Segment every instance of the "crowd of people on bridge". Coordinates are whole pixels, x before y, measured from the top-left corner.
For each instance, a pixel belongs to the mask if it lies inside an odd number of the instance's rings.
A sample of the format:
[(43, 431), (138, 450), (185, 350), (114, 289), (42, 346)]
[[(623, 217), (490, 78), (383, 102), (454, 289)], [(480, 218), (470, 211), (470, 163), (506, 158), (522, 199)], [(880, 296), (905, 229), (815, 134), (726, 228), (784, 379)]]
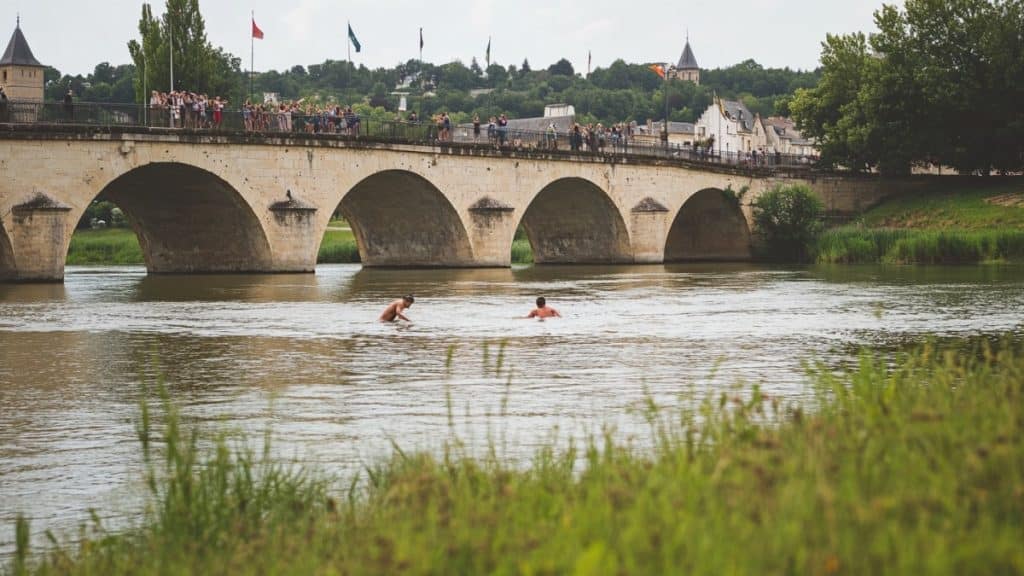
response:
[(222, 124), (224, 111), (228, 104), (228, 100), (217, 96), (211, 98), (204, 94), (199, 94), (187, 91), (174, 91), (167, 93), (152, 90), (149, 101), (151, 125), (165, 125), (172, 128), (203, 129), (218, 128)]

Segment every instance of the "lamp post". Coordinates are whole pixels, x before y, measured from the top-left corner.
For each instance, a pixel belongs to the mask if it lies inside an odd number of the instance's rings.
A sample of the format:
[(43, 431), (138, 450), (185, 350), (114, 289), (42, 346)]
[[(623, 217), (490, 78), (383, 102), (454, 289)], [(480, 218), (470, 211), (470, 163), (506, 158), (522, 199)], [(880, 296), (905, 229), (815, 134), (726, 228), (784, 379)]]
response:
[(173, 12), (170, 8), (167, 15), (168, 23), (169, 45), (170, 71), (170, 82), (169, 93), (174, 91), (174, 65), (173, 52), (174, 48), (173, 39), (173, 22), (172, 20)]
[(143, 68), (142, 73), (143, 77), (142, 81), (143, 87), (142, 101), (143, 111), (143, 121), (144, 125), (148, 126), (148, 100), (147, 102), (148, 94), (147, 77), (146, 72), (148, 67), (146, 53), (143, 43)]
[(665, 70), (664, 94), (665, 106), (665, 110), (663, 126), (663, 134), (662, 139), (667, 152), (669, 144), (669, 94), (668, 90), (669, 86), (669, 69), (667, 64)]

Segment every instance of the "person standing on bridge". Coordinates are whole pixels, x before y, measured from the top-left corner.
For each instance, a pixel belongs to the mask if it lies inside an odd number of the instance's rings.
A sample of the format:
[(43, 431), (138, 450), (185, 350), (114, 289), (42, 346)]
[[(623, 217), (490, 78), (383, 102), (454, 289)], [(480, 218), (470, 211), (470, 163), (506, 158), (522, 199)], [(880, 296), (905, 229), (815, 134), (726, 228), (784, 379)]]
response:
[(415, 300), (414, 296), (408, 295), (400, 299), (393, 302), (385, 309), (379, 320), (382, 322), (393, 322), (398, 320), (402, 320), (408, 322), (412, 321), (402, 313), (411, 307)]

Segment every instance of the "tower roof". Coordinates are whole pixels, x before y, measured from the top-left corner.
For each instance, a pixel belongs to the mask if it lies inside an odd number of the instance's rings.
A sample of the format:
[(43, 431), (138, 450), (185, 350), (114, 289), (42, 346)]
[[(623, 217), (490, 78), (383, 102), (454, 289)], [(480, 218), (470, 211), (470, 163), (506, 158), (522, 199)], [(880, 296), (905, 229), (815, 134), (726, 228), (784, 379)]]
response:
[(44, 67), (41, 63), (37, 61), (33, 55), (24, 35), (21, 30), (19, 22), (3, 55), (0, 59), (0, 65), (10, 65), (25, 66)]
[(682, 70), (688, 70), (699, 69), (699, 66), (696, 60), (689, 42), (687, 38), (684, 50), (677, 66), (677, 69)]

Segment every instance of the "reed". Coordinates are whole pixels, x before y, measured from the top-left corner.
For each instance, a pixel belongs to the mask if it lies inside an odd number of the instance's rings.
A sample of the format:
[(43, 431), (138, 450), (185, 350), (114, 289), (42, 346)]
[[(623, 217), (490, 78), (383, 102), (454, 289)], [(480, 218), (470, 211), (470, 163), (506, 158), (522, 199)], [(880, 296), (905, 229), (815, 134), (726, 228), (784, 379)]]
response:
[(66, 261), (67, 265), (136, 265), (143, 264), (144, 260), (141, 248), (135, 233), (131, 229), (123, 228), (113, 228), (102, 230), (77, 230), (72, 237)]
[(157, 425), (144, 404), (138, 430), (152, 503), (138, 529), (104, 534), (76, 545), (60, 544), (34, 554), (20, 536), (12, 571), (35, 574), (477, 574), (481, 573), (630, 574), (1010, 574), (1024, 570), (1024, 389), (1024, 357), (1020, 343), (979, 343), (966, 346), (926, 346), (895, 359), (868, 354), (848, 372), (818, 369), (808, 375), (812, 399), (796, 405), (758, 390), (720, 392), (690, 408), (644, 408), (655, 443), (640, 449), (611, 431), (582, 444), (548, 445), (527, 465), (514, 465), (495, 448), (482, 457), (470, 456), (456, 440), (439, 455), (405, 453), (396, 446), (393, 457), (367, 468), (353, 480), (340, 485), (313, 471), (267, 463), (266, 453), (231, 446), (223, 439), (205, 451), (165, 396)]
[(1024, 259), (1024, 230), (1008, 229), (982, 230), (950, 230), (872, 229), (856, 227), (844, 227), (825, 232), (815, 243), (812, 251), (818, 263), (882, 263), (905, 264), (972, 264), (988, 262), (1015, 261)]
[(532, 264), (534, 261), (532, 248), (528, 240), (524, 238), (513, 240), (511, 252), (511, 260), (513, 264)]

